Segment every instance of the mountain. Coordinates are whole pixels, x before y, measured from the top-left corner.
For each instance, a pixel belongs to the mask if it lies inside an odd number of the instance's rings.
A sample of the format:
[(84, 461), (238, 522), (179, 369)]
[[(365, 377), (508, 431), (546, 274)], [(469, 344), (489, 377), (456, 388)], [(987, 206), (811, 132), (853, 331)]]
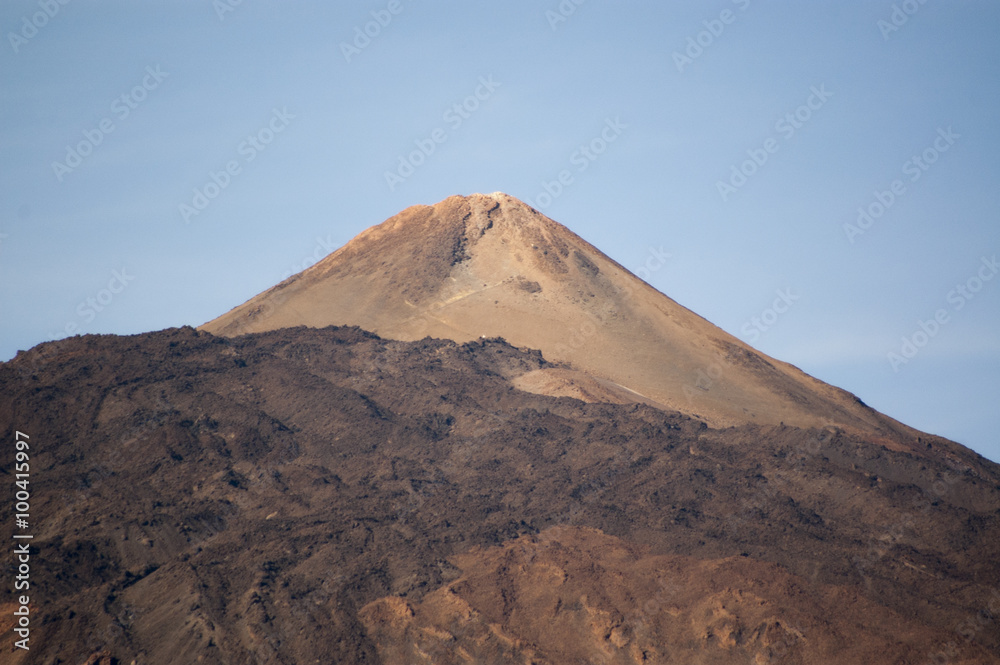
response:
[[(910, 430), (838, 390), (751, 349), (649, 287), (564, 228), (506, 195), (473, 196), (411, 209), (364, 233), (323, 261), (198, 330), (185, 327), (130, 336), (90, 335), (42, 344), (0, 365), (0, 434), (9, 446), (0, 474), (12, 500), (0, 502), (0, 537), (13, 545), (3, 564), (8, 584), (0, 585), (0, 664), (102, 665), (371, 663), (700, 664), (1000, 664), (1000, 466), (953, 442)], [(719, 368), (691, 399), (686, 368)], [(29, 632), (28, 651), (17, 647), (15, 629)]]
[(718, 427), (747, 423), (809, 427), (832, 425), (893, 440), (914, 440), (920, 434), (867, 407), (853, 395), (812, 378), (791, 365), (766, 356), (663, 295), (566, 228), (513, 197), (496, 193), (451, 197), (432, 206), (415, 206), (365, 231), (321, 261), (205, 325), (200, 329), (226, 336), (297, 326), (355, 325), (392, 339), (415, 340), (428, 336), (464, 342), (483, 337), (501, 337), (516, 345), (539, 349), (547, 359), (567, 365), (569, 369), (546, 370), (521, 377), (518, 386), (531, 391), (600, 401), (653, 403), (687, 413)]

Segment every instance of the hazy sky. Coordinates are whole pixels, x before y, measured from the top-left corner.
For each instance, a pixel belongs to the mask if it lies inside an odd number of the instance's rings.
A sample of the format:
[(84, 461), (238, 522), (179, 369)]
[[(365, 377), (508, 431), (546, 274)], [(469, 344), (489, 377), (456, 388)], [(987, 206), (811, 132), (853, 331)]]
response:
[(674, 299), (765, 352), (858, 395), (866, 403), (913, 426), (957, 440), (1000, 461), (1000, 223), (1000, 4), (990, 2), (716, 0), (709, 2), (508, 1), (502, 2), (316, 2), (3, 0), (0, 17), (0, 359), (67, 333), (133, 333), (207, 321), (324, 256), (359, 232), (412, 204), (435, 202), (452, 194), (503, 191), (531, 202)]

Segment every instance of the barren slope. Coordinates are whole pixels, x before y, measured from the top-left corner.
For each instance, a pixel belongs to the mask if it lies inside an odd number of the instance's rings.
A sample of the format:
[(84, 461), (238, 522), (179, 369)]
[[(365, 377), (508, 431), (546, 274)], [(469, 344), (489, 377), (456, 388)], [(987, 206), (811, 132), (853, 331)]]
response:
[[(414, 340), (429, 336), (460, 341), (499, 336), (517, 345), (540, 349), (547, 359), (568, 364), (591, 376), (526, 377), (521, 388), (616, 403), (631, 391), (636, 401), (654, 402), (698, 417), (719, 426), (747, 423), (819, 426), (832, 423), (896, 441), (914, 439), (917, 433), (867, 407), (850, 394), (814, 379), (796, 368), (762, 354), (653, 289), (571, 231), (514, 198), (498, 193), (489, 195), (453, 196), (433, 206), (415, 206), (362, 233), (319, 263), (205, 325), (201, 329), (226, 336), (297, 326), (356, 325), (392, 339)], [(595, 377), (604, 387), (595, 392)]]
[[(282, 664), (622, 663), (827, 665), (918, 664), (986, 665), (1000, 662), (1000, 467), (958, 446), (942, 460), (892, 450), (844, 431), (749, 425), (719, 430), (682, 414), (639, 404), (592, 404), (515, 390), (510, 379), (553, 367), (538, 354), (497, 340), (392, 342), (357, 329), (301, 327), (225, 339), (183, 328), (127, 337), (89, 336), (46, 343), (0, 366), (0, 438), (12, 442), (15, 430), (31, 435), (31, 652), (0, 647), (0, 664), (80, 664), (103, 652), (101, 665)], [(10, 629), (15, 593), (11, 584), (0, 587), (0, 626)], [(12, 542), (14, 501), (0, 502), (0, 537)], [(0, 480), (13, 487), (10, 464), (0, 467)]]

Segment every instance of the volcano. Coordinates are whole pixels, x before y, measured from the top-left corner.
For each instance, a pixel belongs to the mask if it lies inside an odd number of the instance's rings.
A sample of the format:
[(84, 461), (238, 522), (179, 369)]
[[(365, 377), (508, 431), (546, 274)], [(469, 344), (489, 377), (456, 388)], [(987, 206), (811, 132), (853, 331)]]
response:
[(834, 425), (873, 435), (917, 433), (865, 406), (857, 397), (816, 380), (795, 367), (764, 355), (662, 294), (565, 227), (517, 199), (501, 193), (451, 197), (432, 206), (414, 206), (363, 233), (311, 267), (201, 327), (204, 331), (227, 336), (297, 326), (355, 325), (391, 339), (416, 340), (426, 336), (463, 342), (483, 337), (501, 337), (515, 345), (541, 350), (545, 357), (567, 367), (534, 372), (517, 379), (519, 388), (550, 395), (567, 395), (590, 401), (645, 402), (688, 413), (718, 427), (749, 423), (811, 427)]
[(28, 552), (5, 558), (0, 614), (2, 663), (120, 664), (508, 663), (545, 665), (687, 663), (818, 664), (1000, 663), (1000, 466), (951, 441), (911, 429), (867, 407), (856, 398), (744, 344), (646, 284), (572, 232), (511, 196), (477, 194), (411, 208), (368, 230), (315, 265), (206, 324), (128, 336), (90, 335), (41, 344), (0, 365), (0, 436), (11, 445), (0, 475), (24, 503), (0, 502), (0, 537)]

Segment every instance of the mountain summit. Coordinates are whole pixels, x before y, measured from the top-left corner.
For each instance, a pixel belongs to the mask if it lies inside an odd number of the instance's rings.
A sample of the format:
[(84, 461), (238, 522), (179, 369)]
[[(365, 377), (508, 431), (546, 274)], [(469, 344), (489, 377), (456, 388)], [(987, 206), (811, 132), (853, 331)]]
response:
[(809, 427), (834, 425), (871, 435), (914, 440), (918, 433), (873, 410), (848, 393), (817, 380), (797, 368), (763, 354), (660, 293), (573, 232), (519, 200), (502, 193), (450, 197), (432, 206), (414, 206), (363, 232), (318, 263), (201, 327), (223, 337), (295, 326), (355, 325), (388, 338), (411, 341), (428, 336), (464, 342), (483, 337), (502, 337), (515, 345), (540, 349), (546, 358), (565, 367), (536, 370), (515, 380), (521, 389), (549, 395), (568, 395), (588, 401), (653, 403), (693, 415), (716, 427), (749, 423)]

